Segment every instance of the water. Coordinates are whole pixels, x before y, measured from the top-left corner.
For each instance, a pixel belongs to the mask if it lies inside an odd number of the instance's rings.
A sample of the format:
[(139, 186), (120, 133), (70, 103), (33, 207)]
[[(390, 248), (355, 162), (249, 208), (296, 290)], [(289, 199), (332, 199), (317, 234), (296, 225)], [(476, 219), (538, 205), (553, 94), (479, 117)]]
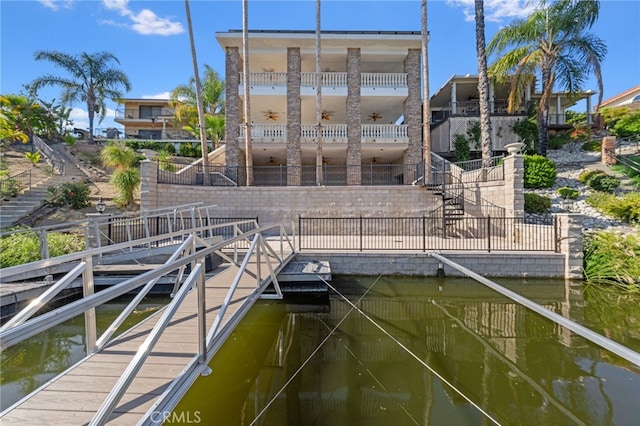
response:
[[(0, 353), (0, 411), (4, 410), (66, 369), (86, 356), (85, 332), (84, 327), (84, 316), (80, 315), (53, 328), (23, 341), (5, 350)], [(129, 328), (158, 310), (167, 303), (168, 297), (147, 297), (142, 302), (119, 329), (115, 335)], [(96, 309), (98, 335), (108, 327), (132, 298), (126, 296), (115, 300)]]
[[(335, 425), (490, 424), (489, 415), (500, 424), (562, 425), (585, 424), (636, 424), (639, 417), (640, 369), (469, 279), (413, 279), (382, 277), (368, 292), (358, 306), (393, 339), (337, 296), (331, 296), (330, 306), (316, 307), (278, 303), (257, 304), (211, 362), (212, 375), (199, 378), (174, 411), (174, 419), (198, 418), (204, 424), (245, 425), (254, 422), (261, 425)], [(502, 279), (501, 283), (550, 309), (582, 323), (640, 352), (640, 299), (592, 287), (583, 293), (582, 286), (540, 281), (515, 282)], [(334, 282), (355, 303), (375, 281), (376, 277), (335, 277)], [(395, 338), (427, 365), (425, 366), (399, 345)]]

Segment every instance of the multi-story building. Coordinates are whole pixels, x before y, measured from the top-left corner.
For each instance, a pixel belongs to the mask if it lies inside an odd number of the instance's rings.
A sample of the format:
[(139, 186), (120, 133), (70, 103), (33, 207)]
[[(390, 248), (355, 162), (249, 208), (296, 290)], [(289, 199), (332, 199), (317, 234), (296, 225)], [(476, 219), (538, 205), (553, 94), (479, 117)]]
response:
[[(321, 47), (322, 97), (321, 123), (317, 119), (316, 94), (316, 36), (314, 31), (249, 31), (249, 72), (250, 98), (250, 137), (254, 166), (287, 166), (287, 181), (289, 185), (298, 185), (315, 178), (316, 152), (320, 127), (323, 167), (327, 169), (325, 177), (352, 185), (360, 185), (369, 165), (394, 165), (400, 168), (391, 178), (405, 181), (414, 177), (403, 168), (413, 170), (422, 159), (421, 32), (403, 31), (391, 32), (323, 31)], [(233, 30), (215, 34), (226, 53), (226, 160), (228, 166), (243, 166), (245, 162), (245, 135), (242, 31)]]
[(192, 139), (192, 136), (187, 132), (181, 130), (180, 126), (176, 124), (174, 119), (175, 112), (174, 108), (170, 106), (169, 99), (147, 99), (125, 98), (120, 100), (119, 104), (116, 110), (116, 116), (114, 121), (124, 126), (124, 138), (139, 139), (167, 140), (176, 139)]

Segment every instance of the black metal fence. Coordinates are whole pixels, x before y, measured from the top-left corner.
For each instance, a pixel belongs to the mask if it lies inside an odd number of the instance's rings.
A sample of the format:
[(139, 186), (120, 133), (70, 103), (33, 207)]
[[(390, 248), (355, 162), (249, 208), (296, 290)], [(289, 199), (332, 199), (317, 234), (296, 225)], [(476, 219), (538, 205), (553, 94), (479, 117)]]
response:
[(498, 251), (536, 251), (559, 252), (559, 223), (556, 217), (547, 216), (534, 220), (526, 220), (522, 218), (465, 217), (457, 218), (423, 217), (365, 217), (321, 218), (299, 217), (299, 249), (324, 250), (352, 250), (356, 251), (375, 250), (409, 250), (416, 251), (439, 250)]
[[(143, 217), (134, 219), (122, 218), (114, 218), (100, 224), (101, 231), (106, 238), (106, 244), (115, 244), (144, 238), (153, 237), (172, 232), (210, 226), (219, 225), (241, 221), (258, 221), (258, 217), (248, 218), (209, 218), (205, 217), (187, 218), (175, 218), (168, 216), (156, 216), (147, 218)], [(215, 227), (207, 237), (220, 236), (227, 238), (234, 236), (235, 229), (235, 225)], [(242, 223), (237, 225), (244, 233), (254, 228), (250, 223)]]
[[(359, 178), (361, 185), (397, 185), (410, 184), (419, 176), (424, 174), (418, 169), (425, 166), (421, 163), (412, 165), (398, 164), (370, 164), (357, 166), (339, 165), (323, 165), (322, 170), (324, 179), (322, 184), (328, 186), (343, 186)], [(205, 171), (202, 165), (185, 165), (174, 163), (158, 163), (158, 183), (180, 185), (242, 186), (246, 186), (247, 167), (242, 166), (208, 165), (206, 169), (209, 179), (205, 182)], [(275, 165), (275, 166), (253, 166), (254, 186), (283, 186), (292, 185), (317, 186), (316, 173), (317, 169), (315, 165), (301, 166), (296, 166)]]

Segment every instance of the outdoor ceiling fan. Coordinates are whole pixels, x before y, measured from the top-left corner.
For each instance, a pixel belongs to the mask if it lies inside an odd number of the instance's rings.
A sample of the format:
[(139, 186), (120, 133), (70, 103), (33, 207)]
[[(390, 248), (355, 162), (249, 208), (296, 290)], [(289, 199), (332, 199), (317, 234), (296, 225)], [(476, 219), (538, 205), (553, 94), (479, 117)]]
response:
[(279, 113), (275, 112), (271, 110), (265, 110), (267, 111), (263, 111), (264, 117), (268, 120), (272, 120), (276, 122), (279, 117)]
[(321, 117), (323, 121), (329, 121), (333, 115), (334, 113), (334, 111), (327, 111), (325, 110), (321, 112)]
[(368, 119), (369, 120), (375, 122), (376, 122), (384, 117), (380, 114), (376, 112), (369, 114)]

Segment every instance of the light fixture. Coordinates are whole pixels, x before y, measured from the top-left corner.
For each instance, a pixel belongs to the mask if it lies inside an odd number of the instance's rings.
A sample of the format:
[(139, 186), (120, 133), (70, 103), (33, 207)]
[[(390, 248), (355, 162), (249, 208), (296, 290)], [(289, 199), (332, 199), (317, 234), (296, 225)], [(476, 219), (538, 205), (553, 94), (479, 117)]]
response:
[(98, 213), (101, 214), (105, 211), (106, 207), (106, 205), (103, 200), (101, 196), (95, 206)]

